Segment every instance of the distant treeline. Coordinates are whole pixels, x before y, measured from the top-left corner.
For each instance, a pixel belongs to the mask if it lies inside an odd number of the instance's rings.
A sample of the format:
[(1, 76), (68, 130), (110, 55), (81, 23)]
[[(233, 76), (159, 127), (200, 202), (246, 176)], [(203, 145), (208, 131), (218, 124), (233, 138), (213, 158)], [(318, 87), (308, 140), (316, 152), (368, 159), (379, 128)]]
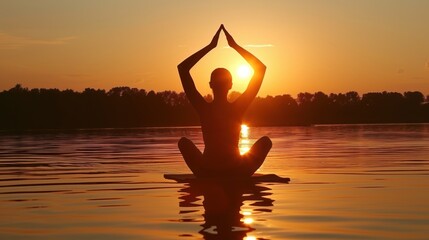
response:
[[(187, 99), (185, 94), (172, 91), (157, 92), (134, 88), (124, 87), (115, 87), (108, 91), (88, 88), (81, 92), (70, 90), (46, 89), (27, 89), (18, 84), (12, 89), (0, 92), (0, 129), (59, 129), (82, 128), (118, 128), (160, 126), (176, 126), (199, 125), (198, 117)], [(373, 92), (360, 95), (356, 92), (351, 92), (328, 95), (322, 92), (310, 93), (299, 93), (296, 99), (289, 95), (257, 97), (247, 111), (244, 121), (252, 126), (265, 126), (358, 123), (412, 123), (429, 122), (429, 98), (418, 91), (401, 93), (393, 92)], [(233, 91), (230, 95), (231, 101), (240, 94)], [(212, 96), (208, 95), (205, 99), (210, 100)]]

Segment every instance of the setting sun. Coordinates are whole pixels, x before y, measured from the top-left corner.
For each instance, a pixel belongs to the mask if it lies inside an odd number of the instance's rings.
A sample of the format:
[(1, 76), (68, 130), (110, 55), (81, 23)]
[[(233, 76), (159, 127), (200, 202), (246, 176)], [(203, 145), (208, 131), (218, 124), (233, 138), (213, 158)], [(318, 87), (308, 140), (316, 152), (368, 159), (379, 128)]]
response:
[(226, 1), (94, 0), (90, 1), (42, 0), (0, 0), (0, 214), (0, 239), (159, 239), (163, 240), (210, 239), (256, 240), (279, 239), (429, 239), (429, 27), (429, 0), (293, 1)]
[(250, 77), (252, 75), (253, 71), (250, 66), (246, 64), (243, 64), (239, 66), (237, 70), (237, 76), (242, 79)]

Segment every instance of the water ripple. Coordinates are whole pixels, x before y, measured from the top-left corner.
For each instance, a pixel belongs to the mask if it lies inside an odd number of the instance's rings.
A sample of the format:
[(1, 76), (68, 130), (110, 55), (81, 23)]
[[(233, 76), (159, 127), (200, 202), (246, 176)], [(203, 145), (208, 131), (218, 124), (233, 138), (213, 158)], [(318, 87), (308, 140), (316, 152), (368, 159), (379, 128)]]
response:
[(118, 129), (10, 133), (0, 132), (0, 239), (101, 239), (108, 238), (129, 239), (175, 239), (179, 238), (216, 239), (220, 231), (212, 226), (217, 225), (225, 228), (233, 239), (425, 239), (428, 235), (429, 214), (427, 189), (429, 185), (429, 125), (370, 125), (249, 128), (249, 140), (253, 142), (265, 134), (273, 140), (273, 147), (261, 169), (261, 173), (272, 173), (293, 179), (290, 185), (264, 183), (249, 185), (241, 185), (233, 182), (225, 186), (170, 182), (161, 177), (166, 173), (190, 173), (177, 148), (177, 142), (180, 137), (186, 136), (194, 141), (199, 149), (203, 148), (200, 128)]

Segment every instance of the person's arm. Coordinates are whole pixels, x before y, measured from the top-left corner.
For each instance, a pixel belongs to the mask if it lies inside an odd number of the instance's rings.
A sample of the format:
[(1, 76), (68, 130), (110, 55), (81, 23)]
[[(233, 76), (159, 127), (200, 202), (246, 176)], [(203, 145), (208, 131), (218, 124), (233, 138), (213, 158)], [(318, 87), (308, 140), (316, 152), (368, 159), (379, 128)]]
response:
[(210, 51), (216, 47), (218, 42), (219, 36), (222, 26), (218, 30), (214, 36), (212, 40), (208, 45), (192, 55), (186, 59), (178, 65), (178, 69), (182, 84), (184, 90), (188, 99), (195, 108), (199, 108), (205, 101), (201, 94), (197, 90), (192, 77), (190, 73), (190, 69), (203, 57)]
[(236, 50), (246, 61), (250, 64), (254, 71), (254, 73), (245, 91), (236, 101), (236, 102), (240, 107), (247, 108), (256, 96), (261, 86), (266, 70), (266, 66), (257, 58), (252, 54), (237, 44), (233, 38), (223, 26), (221, 27), (225, 33), (229, 46)]

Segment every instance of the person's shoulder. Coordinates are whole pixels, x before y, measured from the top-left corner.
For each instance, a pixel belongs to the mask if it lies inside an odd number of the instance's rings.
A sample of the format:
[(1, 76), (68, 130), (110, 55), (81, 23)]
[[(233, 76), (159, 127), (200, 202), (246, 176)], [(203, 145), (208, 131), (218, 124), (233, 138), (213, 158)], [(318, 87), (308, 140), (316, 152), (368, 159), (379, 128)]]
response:
[(208, 102), (204, 99), (201, 101), (196, 105), (194, 107), (196, 110), (198, 114), (200, 114), (207, 111), (207, 110), (211, 108), (211, 102)]

